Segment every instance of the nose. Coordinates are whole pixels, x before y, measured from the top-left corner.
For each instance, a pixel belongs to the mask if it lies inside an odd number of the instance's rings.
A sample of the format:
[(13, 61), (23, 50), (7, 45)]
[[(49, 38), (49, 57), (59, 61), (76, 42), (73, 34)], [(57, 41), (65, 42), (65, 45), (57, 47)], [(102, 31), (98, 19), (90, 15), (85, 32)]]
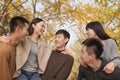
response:
[(83, 56), (83, 52), (81, 50), (79, 54), (80, 56), (81, 58)]
[(57, 41), (56, 37), (55, 39), (55, 43)]
[(57, 38), (55, 38), (55, 44), (57, 42)]
[(42, 26), (41, 30), (44, 32), (45, 32), (45, 27)]
[(81, 57), (81, 52), (79, 52), (79, 56)]
[(43, 28), (43, 32), (45, 32), (45, 28)]
[(89, 34), (89, 33), (90, 32), (86, 31), (86, 35), (88, 38)]

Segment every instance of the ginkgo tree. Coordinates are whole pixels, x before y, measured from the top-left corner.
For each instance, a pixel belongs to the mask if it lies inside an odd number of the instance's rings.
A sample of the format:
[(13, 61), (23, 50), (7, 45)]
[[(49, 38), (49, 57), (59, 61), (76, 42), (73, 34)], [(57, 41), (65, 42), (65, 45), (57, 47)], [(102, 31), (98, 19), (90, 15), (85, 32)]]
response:
[(54, 39), (54, 35), (57, 29), (59, 29), (62, 27), (70, 27), (67, 29), (72, 30), (75, 32), (76, 31), (71, 28), (76, 27), (79, 31), (80, 32), (76, 32), (77, 38), (78, 40), (71, 46), (69, 46), (69, 51), (71, 56), (72, 55), (73, 56), (75, 60), (74, 63), (73, 68), (69, 77), (68, 80), (77, 80), (78, 70), (79, 64), (79, 59), (80, 45), (83, 40), (86, 39), (85, 28), (86, 24), (91, 21), (99, 21), (103, 24), (104, 28), (109, 35), (114, 38), (115, 38), (118, 43), (118, 49), (120, 50), (120, 27), (120, 4), (119, 0), (93, 0), (93, 2), (91, 3), (84, 3), (80, 1), (82, 0), (0, 0), (0, 35), (2, 35), (5, 29), (8, 28), (10, 19), (14, 16), (22, 16), (26, 18), (30, 21), (34, 18), (37, 17), (42, 18), (46, 23), (46, 29), (47, 29), (44, 36), (42, 37), (50, 43), (52, 44), (52, 43)]
[(8, 29), (7, 25), (8, 26), (10, 19), (14, 16), (23, 16), (29, 19), (32, 17), (29, 15), (31, 15), (31, 11), (29, 10), (32, 10), (28, 7), (24, 7), (23, 5), (29, 0), (23, 0), (25, 1), (21, 0), (0, 0), (0, 35), (2, 35), (6, 29), (7, 27)]

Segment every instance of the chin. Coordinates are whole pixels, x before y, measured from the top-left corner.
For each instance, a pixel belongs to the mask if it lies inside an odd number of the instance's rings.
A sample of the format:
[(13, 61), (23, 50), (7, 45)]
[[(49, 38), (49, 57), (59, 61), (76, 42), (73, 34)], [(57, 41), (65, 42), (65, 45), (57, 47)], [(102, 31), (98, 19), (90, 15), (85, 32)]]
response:
[(86, 36), (89, 38), (90, 38), (90, 36)]
[(38, 36), (41, 36), (43, 34), (38, 34)]
[(60, 46), (56, 44), (56, 48), (59, 48)]
[(24, 41), (25, 39), (26, 38), (22, 38), (21, 41)]
[(94, 37), (88, 36), (88, 38), (92, 38)]

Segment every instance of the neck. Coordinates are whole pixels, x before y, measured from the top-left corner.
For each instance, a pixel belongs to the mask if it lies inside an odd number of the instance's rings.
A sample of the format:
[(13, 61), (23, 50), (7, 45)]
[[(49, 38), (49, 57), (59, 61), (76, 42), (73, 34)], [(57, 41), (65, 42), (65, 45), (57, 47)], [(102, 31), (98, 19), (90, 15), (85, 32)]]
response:
[(101, 41), (102, 41), (98, 36), (94, 37), (98, 39)]
[(89, 62), (91, 63), (87, 64), (94, 70), (92, 71), (96, 71), (100, 68), (101, 62), (101, 60), (100, 59), (96, 59), (92, 61)]
[(10, 39), (10, 43), (8, 44), (13, 45), (15, 45), (13, 46), (17, 45), (20, 40), (14, 33), (12, 33), (9, 35)]
[(39, 36), (34, 34), (32, 34), (31, 37), (32, 41), (33, 41), (37, 43), (39, 38)]
[(61, 51), (65, 50), (65, 46), (64, 47), (60, 47), (56, 49), (60, 51)]

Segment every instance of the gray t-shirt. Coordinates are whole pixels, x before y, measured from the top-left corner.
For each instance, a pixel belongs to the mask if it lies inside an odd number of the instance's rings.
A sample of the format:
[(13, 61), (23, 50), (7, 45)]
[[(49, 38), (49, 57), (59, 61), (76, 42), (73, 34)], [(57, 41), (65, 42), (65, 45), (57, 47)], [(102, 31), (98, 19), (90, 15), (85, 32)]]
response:
[(38, 54), (38, 47), (37, 43), (36, 43), (31, 40), (31, 47), (30, 51), (29, 56), (26, 62), (22, 68), (22, 70), (23, 70), (31, 72), (37, 72), (38, 70), (38, 56), (37, 58)]

